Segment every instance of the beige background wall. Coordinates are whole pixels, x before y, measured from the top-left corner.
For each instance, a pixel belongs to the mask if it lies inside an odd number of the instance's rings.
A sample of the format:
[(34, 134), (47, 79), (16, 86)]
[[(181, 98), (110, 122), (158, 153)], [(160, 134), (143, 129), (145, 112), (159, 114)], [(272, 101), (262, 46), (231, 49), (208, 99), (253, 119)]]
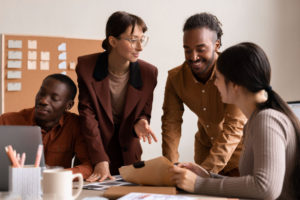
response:
[[(269, 56), (273, 68), (272, 75), (272, 87), (282, 95), (285, 100), (300, 100), (300, 77), (300, 38), (300, 0), (184, 0), (113, 0), (109, 1), (105, 0), (0, 0), (0, 33), (15, 34), (23, 34), (49, 36), (58, 36), (91, 39), (103, 39), (105, 35), (104, 29), (107, 18), (113, 11), (122, 10), (131, 12), (140, 16), (145, 20), (149, 28), (148, 34), (150, 38), (149, 44), (141, 55), (142, 58), (156, 65), (159, 69), (158, 83), (155, 93), (153, 108), (152, 128), (159, 138), (159, 142), (151, 145), (143, 144), (144, 150), (143, 158), (147, 159), (161, 155), (161, 119), (164, 88), (168, 70), (182, 63), (184, 58), (182, 43), (182, 29), (184, 21), (192, 14), (205, 11), (215, 14), (223, 24), (224, 33), (222, 50), (231, 45), (243, 41), (252, 41), (262, 46)], [(196, 118), (187, 108), (184, 115), (183, 134), (180, 146), (181, 161), (193, 161), (193, 148), (194, 134), (196, 130)]]

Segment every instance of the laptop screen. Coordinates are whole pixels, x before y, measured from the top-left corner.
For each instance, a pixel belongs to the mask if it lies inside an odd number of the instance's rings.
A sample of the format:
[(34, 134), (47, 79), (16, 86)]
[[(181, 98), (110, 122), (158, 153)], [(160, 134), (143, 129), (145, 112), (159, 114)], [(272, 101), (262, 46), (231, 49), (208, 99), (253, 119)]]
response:
[[(27, 154), (26, 155), (25, 165), (33, 165), (35, 161), (37, 151), (39, 144), (43, 144), (42, 141), (41, 129), (37, 126), (0, 126), (0, 184), (0, 191), (8, 191), (8, 175), (9, 167), (11, 164), (9, 160), (5, 150), (5, 146), (10, 145), (19, 153), (22, 154), (23, 152)], [(42, 156), (40, 166), (45, 166), (44, 156)]]
[(287, 102), (290, 107), (295, 114), (298, 118), (300, 121), (300, 101), (290, 101), (288, 102)]

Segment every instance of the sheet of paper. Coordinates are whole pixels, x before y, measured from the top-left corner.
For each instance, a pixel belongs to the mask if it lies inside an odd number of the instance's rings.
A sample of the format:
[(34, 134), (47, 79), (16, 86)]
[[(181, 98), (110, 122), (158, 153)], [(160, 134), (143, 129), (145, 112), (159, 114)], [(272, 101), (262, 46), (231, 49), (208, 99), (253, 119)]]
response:
[(50, 67), (49, 62), (50, 61), (41, 61), (40, 64), (40, 70), (49, 70), (49, 65)]
[(66, 43), (61, 43), (58, 47), (58, 51), (66, 51)]
[(36, 61), (32, 61), (28, 60), (27, 65), (27, 69), (30, 70), (36, 70), (37, 68), (37, 66)]
[(61, 60), (66, 60), (67, 55), (66, 52), (62, 52), (61, 54), (60, 52), (58, 59)]
[(112, 177), (115, 177), (115, 180), (106, 180), (102, 182), (96, 182), (85, 184), (83, 187), (83, 189), (92, 190), (99, 190), (99, 191), (108, 189), (108, 188), (113, 186), (130, 185), (137, 185), (124, 181), (120, 175), (115, 175)]
[(71, 70), (75, 70), (76, 66), (76, 62), (71, 62), (69, 63), (69, 67)]
[(7, 67), (7, 68), (11, 69), (9, 68), (21, 68), (22, 66), (22, 61), (20, 61), (8, 60)]
[(35, 40), (28, 40), (28, 49), (37, 49), (37, 41)]
[(28, 51), (28, 60), (36, 60), (37, 58), (37, 52), (35, 51)]
[(8, 59), (22, 59), (22, 51), (8, 51)]
[(62, 61), (64, 62), (60, 62), (58, 65), (58, 69), (67, 69), (66, 62), (67, 61)]
[(22, 72), (20, 71), (14, 71), (8, 70), (7, 73), (7, 79), (21, 79), (22, 75)]
[(21, 83), (19, 82), (11, 82), (7, 84), (7, 91), (21, 91)]
[(22, 40), (8, 40), (8, 48), (22, 48)]
[(50, 52), (46, 51), (42, 51), (41, 54), (41, 60), (45, 61), (49, 61), (50, 59)]
[(138, 193), (132, 192), (134, 193), (130, 193), (118, 199), (121, 200), (191, 200), (200, 199), (196, 197), (190, 197), (178, 195), (168, 195), (160, 194), (142, 193)]

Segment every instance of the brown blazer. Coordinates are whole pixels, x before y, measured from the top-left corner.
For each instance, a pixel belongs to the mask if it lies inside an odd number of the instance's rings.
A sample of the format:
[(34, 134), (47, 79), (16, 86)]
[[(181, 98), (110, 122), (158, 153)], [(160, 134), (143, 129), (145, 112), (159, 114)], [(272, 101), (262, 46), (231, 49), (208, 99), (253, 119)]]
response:
[[(78, 79), (79, 95), (79, 103), (78, 108), (81, 120), (82, 133), (85, 136), (88, 146), (89, 155), (93, 164), (103, 161), (107, 161), (111, 162), (114, 158), (110, 152), (119, 149), (121, 153), (124, 166), (141, 160), (142, 149), (139, 140), (134, 131), (133, 126), (141, 117), (146, 117), (150, 123), (153, 95), (154, 89), (157, 83), (157, 76), (158, 72), (156, 67), (139, 59), (136, 63), (130, 63), (130, 73), (122, 120), (119, 126), (119, 130), (117, 139), (112, 139), (116, 128), (113, 121), (112, 109), (110, 95), (108, 75), (108, 53), (104, 52), (83, 56), (78, 58), (78, 63), (76, 69)], [(118, 140), (114, 143), (112, 140)]]

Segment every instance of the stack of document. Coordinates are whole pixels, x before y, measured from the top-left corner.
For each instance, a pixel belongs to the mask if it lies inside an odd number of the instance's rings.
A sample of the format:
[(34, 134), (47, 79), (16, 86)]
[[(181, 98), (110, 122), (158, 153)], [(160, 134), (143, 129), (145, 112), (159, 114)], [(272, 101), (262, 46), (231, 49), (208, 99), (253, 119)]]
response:
[(119, 200), (191, 200), (200, 199), (196, 197), (190, 197), (178, 195), (168, 195), (160, 194), (142, 193), (130, 193), (118, 199)]
[(116, 186), (133, 185), (137, 185), (135, 184), (124, 181), (120, 175), (114, 175), (116, 176), (112, 176), (116, 179), (114, 180), (106, 180), (102, 182), (96, 182), (85, 184), (83, 187), (83, 189), (92, 190), (97, 190), (99, 191), (108, 189), (109, 187)]

